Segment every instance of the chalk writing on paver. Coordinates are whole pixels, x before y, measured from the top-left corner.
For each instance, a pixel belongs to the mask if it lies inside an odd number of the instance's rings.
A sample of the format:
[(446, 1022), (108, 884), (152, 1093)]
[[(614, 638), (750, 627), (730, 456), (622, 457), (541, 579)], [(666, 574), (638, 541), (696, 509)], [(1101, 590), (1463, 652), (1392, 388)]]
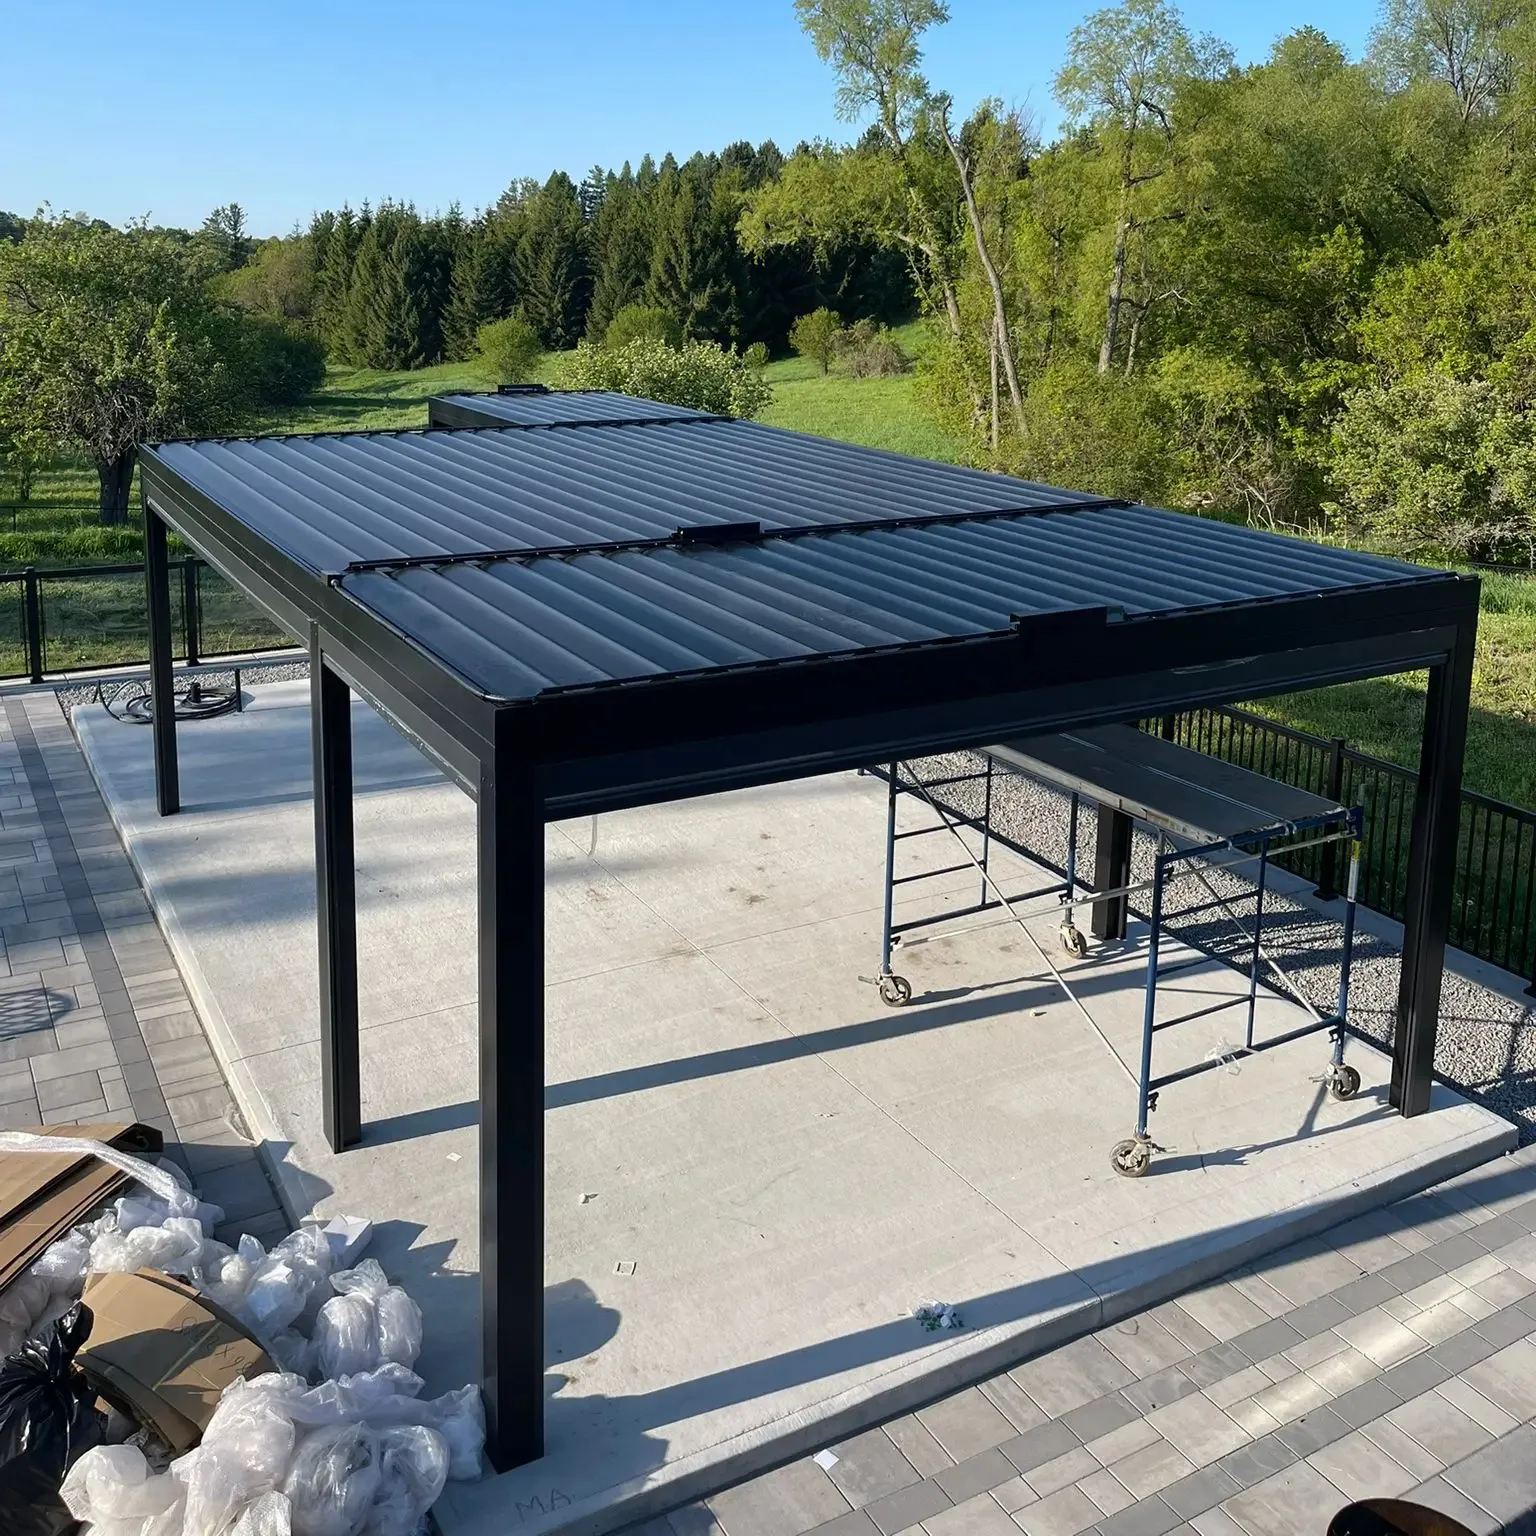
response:
[(552, 1488), (547, 1501), (535, 1494), (527, 1503), (515, 1501), (515, 1514), (520, 1524), (533, 1516), (549, 1514), (572, 1503), (569, 1497), (557, 1488)]

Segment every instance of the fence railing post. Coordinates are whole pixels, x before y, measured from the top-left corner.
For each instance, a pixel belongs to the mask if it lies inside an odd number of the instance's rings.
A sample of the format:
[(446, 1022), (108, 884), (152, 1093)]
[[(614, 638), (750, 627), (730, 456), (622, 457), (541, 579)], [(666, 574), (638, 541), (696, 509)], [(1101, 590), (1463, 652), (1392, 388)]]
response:
[[(1339, 842), (1333, 841), (1324, 845), (1321, 852), (1318, 883), (1314, 893), (1319, 898), (1332, 899), (1338, 895), (1337, 880)], [(1345, 740), (1335, 736), (1330, 742), (1330, 756), (1325, 794), (1336, 806), (1342, 802)]]
[(1161, 738), (1168, 741), (1176, 740), (1176, 725), (1177, 717), (1173, 714), (1166, 714), (1161, 717)]
[(23, 572), (25, 637), (30, 681), (39, 685), (44, 679), (42, 615), (38, 570), (29, 565)]
[(200, 659), (200, 630), (198, 557), (190, 554), (183, 558), (182, 566), (183, 586), (182, 610), (185, 647), (185, 660), (188, 665), (196, 665)]

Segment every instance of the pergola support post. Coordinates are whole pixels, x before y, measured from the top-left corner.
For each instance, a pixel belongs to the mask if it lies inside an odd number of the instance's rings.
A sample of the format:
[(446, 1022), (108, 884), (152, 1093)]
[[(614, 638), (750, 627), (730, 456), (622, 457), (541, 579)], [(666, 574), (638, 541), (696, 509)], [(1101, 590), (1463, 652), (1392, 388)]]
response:
[(1430, 668), (1409, 856), (1407, 900), (1389, 1103), (1407, 1117), (1427, 1111), (1431, 1093), (1445, 950), (1450, 924), (1459, 833), (1461, 778), (1469, 710), (1476, 626), (1476, 610), (1456, 627), (1456, 640), (1445, 660)]
[[(1097, 821), (1094, 885), (1097, 890), (1120, 890), (1130, 882), (1132, 838), (1132, 821), (1128, 815), (1109, 806), (1100, 805), (1097, 810)], [(1093, 902), (1091, 910), (1090, 930), (1094, 938), (1101, 940), (1122, 940), (1126, 935), (1128, 898), (1123, 894)]]
[(544, 816), (538, 775), (533, 765), (509, 744), (506, 711), (496, 717), (495, 745), (480, 771), (478, 810), (480, 1135), (479, 1140), (482, 1381), (487, 1413), (487, 1456), (501, 1472), (536, 1459), (543, 1454), (544, 1288)]
[(146, 500), (144, 504), (147, 613), (150, 665), (153, 753), (158, 811), (161, 816), (176, 814), (180, 807), (173, 676), (173, 641), (170, 606), (170, 583), (166, 525)]
[(309, 634), (316, 856), (322, 1106), (324, 1134), (333, 1152), (340, 1152), (361, 1141), (361, 1115), (351, 714), (349, 685), (325, 664), (317, 626)]

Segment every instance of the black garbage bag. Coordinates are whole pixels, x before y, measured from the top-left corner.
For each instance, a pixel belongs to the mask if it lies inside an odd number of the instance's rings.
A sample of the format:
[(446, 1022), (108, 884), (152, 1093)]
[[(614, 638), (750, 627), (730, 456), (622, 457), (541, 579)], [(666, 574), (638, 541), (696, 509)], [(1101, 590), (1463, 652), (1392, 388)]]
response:
[(95, 1394), (73, 1362), (76, 1354), (89, 1338), (93, 1320), (91, 1309), (79, 1301), (40, 1338), (30, 1340), (0, 1364), (0, 1530), (8, 1536), (66, 1536), (78, 1526), (58, 1495), (66, 1471), (81, 1454), (101, 1442), (106, 1420), (95, 1410)]

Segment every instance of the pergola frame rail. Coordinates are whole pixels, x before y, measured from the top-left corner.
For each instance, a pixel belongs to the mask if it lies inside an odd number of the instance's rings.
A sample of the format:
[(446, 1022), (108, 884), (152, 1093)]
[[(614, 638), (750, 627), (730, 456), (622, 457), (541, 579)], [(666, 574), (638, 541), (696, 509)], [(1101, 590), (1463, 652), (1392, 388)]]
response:
[(179, 809), (165, 530), (169, 527), (311, 649), (324, 1116), (326, 1139), (336, 1151), (368, 1139), (361, 1103), (349, 690), (358, 693), (434, 758), (476, 802), (479, 982), (482, 1379), (491, 1463), (502, 1470), (537, 1458), (543, 1450), (543, 824), (552, 820), (927, 755), (977, 744), (1428, 667), (1431, 679), (1410, 865), (1410, 895), (1391, 1102), (1408, 1116), (1427, 1109), (1454, 861), (1456, 813), (1479, 595), (1477, 580), (1447, 575), (1127, 617), (1098, 606), (1034, 615), (1001, 632), (546, 692), (533, 699), (493, 699), (434, 652), (431, 636), (403, 634), (327, 573), (312, 569), (261, 535), (147, 449), (142, 457), (157, 795), (163, 815)]

